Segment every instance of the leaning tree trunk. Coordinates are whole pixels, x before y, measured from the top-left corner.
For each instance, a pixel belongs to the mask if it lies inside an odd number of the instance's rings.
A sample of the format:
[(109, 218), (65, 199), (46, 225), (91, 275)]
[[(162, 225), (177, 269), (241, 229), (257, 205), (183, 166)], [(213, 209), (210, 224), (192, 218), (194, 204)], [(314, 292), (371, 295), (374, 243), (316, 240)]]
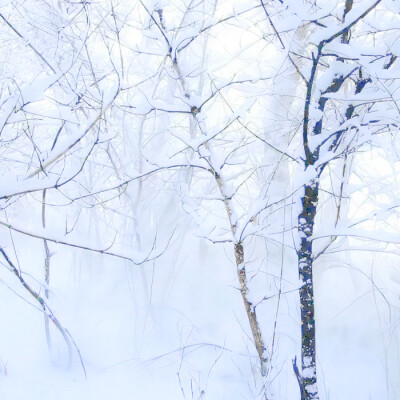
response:
[(234, 246), (236, 265), (240, 286), (240, 290), (249, 322), (255, 346), (259, 357), (261, 374), (262, 376), (266, 376), (268, 371), (267, 368), (267, 361), (268, 363), (267, 353), (261, 331), (258, 321), (256, 312), (254, 307), (249, 300), (247, 279), (246, 274), (246, 269), (244, 257), (244, 251), (242, 243), (238, 241)]
[[(260, 371), (262, 376), (267, 376), (268, 370), (267, 364), (268, 362), (267, 350), (265, 346), (264, 341), (259, 324), (255, 308), (249, 298), (248, 280), (246, 274), (246, 267), (244, 253), (244, 249), (242, 241), (236, 239), (237, 227), (237, 221), (234, 220), (233, 206), (231, 201), (231, 197), (226, 194), (224, 190), (224, 184), (221, 175), (212, 166), (212, 172), (215, 179), (224, 203), (231, 230), (233, 241), (236, 266), (240, 287), (240, 291), (243, 301), (254, 341), (254, 344), (258, 354), (260, 363)], [(208, 146), (209, 152), (211, 150)]]

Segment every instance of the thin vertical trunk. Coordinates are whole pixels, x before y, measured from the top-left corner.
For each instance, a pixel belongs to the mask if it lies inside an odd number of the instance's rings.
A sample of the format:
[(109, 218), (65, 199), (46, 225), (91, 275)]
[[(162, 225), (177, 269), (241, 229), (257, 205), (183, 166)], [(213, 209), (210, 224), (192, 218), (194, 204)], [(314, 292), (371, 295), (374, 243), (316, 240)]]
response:
[(318, 201), (319, 181), (314, 179), (310, 184), (306, 185), (304, 195), (301, 200), (302, 202), (302, 209), (298, 219), (298, 228), (301, 240), (300, 248), (298, 251), (298, 263), (300, 282), (301, 280), (300, 295), (301, 325), (301, 360), (302, 372), (299, 380), (302, 400), (314, 400), (319, 398), (318, 394), (316, 370), (316, 345), (315, 338), (316, 332), (315, 328), (314, 297), (313, 264), (312, 243), (311, 237), (313, 232)]
[[(297, 365), (293, 364), (301, 392), (301, 400), (319, 400), (317, 381), (316, 360), (316, 336), (313, 271), (313, 257), (312, 238), (317, 211), (319, 188), (319, 178), (324, 166), (320, 166), (317, 175), (304, 185), (304, 193), (301, 199), (302, 207), (298, 219), (298, 230), (300, 238), (300, 247), (297, 252), (298, 256), (298, 268), (301, 285), (300, 290), (301, 334), (301, 373), (299, 373)], [(320, 157), (320, 145), (313, 150), (310, 149), (309, 144), (310, 135), (318, 136), (323, 133), (324, 112), (328, 99), (324, 94), (336, 93), (340, 90), (348, 76), (344, 75), (335, 75), (327, 89), (314, 100), (321, 115), (320, 119), (315, 122), (313, 126), (309, 126), (309, 112), (312, 105), (312, 90), (317, 74), (323, 46), (322, 41), (318, 47), (317, 55), (313, 59), (313, 63), (309, 80), (307, 84), (307, 94), (305, 99), (303, 133), (303, 142), (305, 157), (305, 168), (313, 167)], [(353, 0), (346, 0), (343, 19), (352, 8)], [(342, 43), (348, 43), (350, 39), (350, 30), (346, 30), (341, 37)], [(341, 135), (338, 131), (336, 142)], [(334, 144), (329, 150), (334, 151)]]
[[(45, 299), (48, 300), (49, 296), (49, 292), (50, 266), (50, 258), (51, 256), (47, 241), (48, 240), (44, 239), (44, 247), (45, 253), (44, 268), (45, 292)], [(49, 349), (51, 349), (51, 340), (49, 324), (49, 316), (44, 312), (44, 319), (46, 339)], [(42, 225), (44, 229), (46, 226), (45, 210), (46, 198), (46, 189), (44, 189), (42, 197)]]
[[(301, 395), (301, 400), (315, 400), (319, 399), (318, 393), (316, 367), (316, 334), (314, 304), (313, 256), (312, 242), (312, 238), (317, 210), (319, 189), (319, 179), (317, 176), (304, 185), (304, 192), (301, 198), (302, 207), (298, 217), (298, 231), (300, 239), (300, 246), (297, 251), (298, 259), (298, 269), (301, 285), (299, 293), (300, 297), (301, 327), (301, 373), (298, 369), (295, 360), (293, 366), (300, 387)], [(319, 59), (321, 53), (319, 49), (317, 58), (313, 62), (311, 78), (307, 86), (307, 93), (304, 110), (303, 141), (305, 156), (305, 168), (312, 167), (319, 157), (319, 149), (311, 151), (308, 144), (310, 128), (309, 125), (309, 112), (311, 101), (312, 86), (316, 75)], [(319, 135), (322, 130), (323, 117), (315, 123), (312, 131), (315, 135)], [(334, 81), (327, 91), (337, 91), (343, 81), (338, 85)], [(319, 102), (319, 109), (323, 112), (325, 107), (326, 101), (320, 97)]]

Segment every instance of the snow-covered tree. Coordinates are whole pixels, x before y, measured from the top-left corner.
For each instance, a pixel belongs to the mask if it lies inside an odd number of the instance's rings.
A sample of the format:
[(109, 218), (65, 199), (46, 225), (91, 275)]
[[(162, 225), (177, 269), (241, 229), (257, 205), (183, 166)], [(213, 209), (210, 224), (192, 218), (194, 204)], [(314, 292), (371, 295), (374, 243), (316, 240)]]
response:
[[(42, 1), (0, 1), (1, 77), (0, 141), (2, 180), (0, 192), (0, 251), (4, 268), (0, 276), (15, 309), (18, 296), (41, 311), (40, 322), (29, 340), (32, 347), (46, 338), (53, 359), (81, 368), (77, 375), (99, 380), (99, 365), (108, 370), (127, 365), (120, 375), (132, 378), (131, 364), (139, 361), (134, 380), (138, 393), (146, 390), (146, 367), (159, 376), (149, 396), (207, 399), (240, 396), (244, 398), (299, 398), (305, 400), (328, 398), (338, 365), (326, 361), (329, 340), (333, 340), (327, 329), (333, 290), (322, 293), (327, 275), (339, 280), (346, 274), (340, 268), (353, 268), (361, 299), (367, 277), (383, 331), (391, 331), (384, 343), (387, 398), (398, 398), (392, 377), (398, 370), (387, 355), (399, 333), (393, 311), (399, 303), (389, 276), (399, 274), (380, 270), (378, 279), (362, 268), (362, 263), (390, 263), (398, 252), (397, 212), (398, 208), (398, 51), (399, 6), (390, 0), (300, 1), (159, 0)], [(355, 301), (346, 287), (340, 307), (352, 307)], [(28, 319), (34, 327), (39, 315), (25, 310)], [(0, 370), (8, 374), (0, 347)], [(121, 386), (120, 393), (129, 398), (132, 388)], [(8, 370), (18, 370), (10, 352)], [(373, 173), (370, 168), (373, 159), (377, 164)], [(335, 274), (327, 271), (335, 263)], [(38, 345), (40, 357), (46, 352)]]

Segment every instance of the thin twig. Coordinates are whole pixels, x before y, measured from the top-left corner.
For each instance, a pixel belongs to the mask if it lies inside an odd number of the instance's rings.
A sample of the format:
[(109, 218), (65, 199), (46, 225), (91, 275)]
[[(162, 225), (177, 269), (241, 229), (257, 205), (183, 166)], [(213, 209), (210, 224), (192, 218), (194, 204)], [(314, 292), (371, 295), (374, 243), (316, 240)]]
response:
[(50, 65), (50, 64), (36, 48), (16, 29), (0, 12), (0, 18), (27, 44), (34, 52), (49, 68), (55, 75), (56, 73), (55, 69)]

